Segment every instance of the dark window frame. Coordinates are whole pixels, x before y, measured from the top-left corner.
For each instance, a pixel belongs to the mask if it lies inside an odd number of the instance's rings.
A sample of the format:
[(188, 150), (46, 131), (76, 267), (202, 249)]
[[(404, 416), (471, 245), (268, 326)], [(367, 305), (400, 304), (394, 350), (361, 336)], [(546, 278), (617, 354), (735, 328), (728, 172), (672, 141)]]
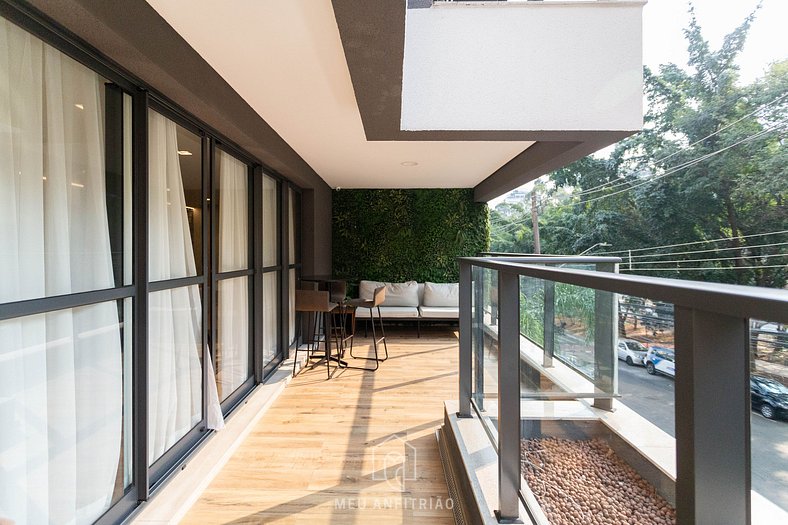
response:
[[(60, 296), (53, 296), (0, 304), (0, 321), (36, 314), (116, 300), (132, 299), (133, 404), (133, 478), (126, 494), (105, 512), (95, 523), (102, 525), (126, 520), (150, 494), (168, 479), (209, 434), (205, 428), (205, 409), (202, 421), (150, 467), (147, 463), (147, 439), (148, 293), (190, 285), (203, 285), (203, 346), (211, 343), (208, 323), (214, 304), (205, 297), (212, 297), (213, 279), (209, 270), (197, 276), (149, 283), (147, 267), (148, 253), (148, 150), (148, 110), (153, 109), (185, 128), (201, 135), (204, 174), (203, 187), (206, 192), (206, 156), (210, 157), (209, 149), (218, 145), (249, 165), (252, 176), (251, 195), (254, 241), (250, 248), (252, 280), (254, 320), (262, 320), (262, 274), (278, 270), (280, 328), (278, 357), (262, 368), (260, 321), (253, 323), (253, 353), (256, 373), (250, 380), (252, 384), (262, 382), (282, 363), (289, 336), (280, 326), (287, 326), (289, 310), (281, 298), (288, 293), (287, 281), (291, 265), (284, 263), (283, 242), (279, 244), (277, 266), (261, 267), (262, 238), (260, 201), (263, 173), (277, 181), (281, 198), (285, 184), (301, 193), (299, 188), (275, 170), (265, 165), (214, 129), (198, 119), (72, 33), (30, 5), (12, 0), (0, 0), (0, 15), (98, 74), (132, 97), (132, 268), (133, 284)], [(287, 235), (286, 207), (279, 205), (277, 236)], [(210, 242), (203, 242), (203, 269), (210, 260)], [(232, 406), (236, 406), (249, 393), (236, 391)], [(297, 263), (293, 266), (300, 270), (300, 239), (297, 235)], [(207, 213), (203, 229), (210, 227)]]

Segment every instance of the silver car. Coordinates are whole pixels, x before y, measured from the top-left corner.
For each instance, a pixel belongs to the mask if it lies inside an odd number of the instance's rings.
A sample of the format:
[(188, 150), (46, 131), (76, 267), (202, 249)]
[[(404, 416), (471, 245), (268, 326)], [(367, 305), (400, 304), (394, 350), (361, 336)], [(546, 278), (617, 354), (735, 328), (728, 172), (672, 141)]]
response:
[(637, 341), (630, 339), (620, 339), (617, 348), (618, 359), (625, 361), (630, 366), (638, 365), (640, 366), (644, 366), (644, 360), (647, 354), (648, 349), (644, 345)]

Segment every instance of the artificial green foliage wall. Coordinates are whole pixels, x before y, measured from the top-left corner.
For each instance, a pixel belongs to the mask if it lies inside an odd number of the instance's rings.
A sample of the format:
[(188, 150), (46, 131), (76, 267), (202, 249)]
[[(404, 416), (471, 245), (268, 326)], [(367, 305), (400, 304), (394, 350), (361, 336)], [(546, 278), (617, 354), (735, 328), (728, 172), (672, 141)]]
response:
[(334, 191), (333, 202), (333, 265), (335, 276), (351, 279), (365, 279), (396, 282), (409, 280), (437, 282), (457, 282), (459, 277), (456, 258), (460, 256), (472, 256), (489, 249), (489, 212), (486, 204), (473, 202), (473, 189), (353, 190)]

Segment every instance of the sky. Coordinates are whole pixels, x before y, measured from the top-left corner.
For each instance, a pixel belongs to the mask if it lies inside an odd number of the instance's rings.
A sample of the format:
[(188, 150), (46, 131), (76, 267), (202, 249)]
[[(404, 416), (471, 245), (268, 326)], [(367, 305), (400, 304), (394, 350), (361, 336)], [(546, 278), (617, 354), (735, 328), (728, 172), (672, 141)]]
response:
[[(685, 67), (687, 58), (686, 44), (682, 30), (688, 25), (688, 0), (650, 0), (643, 8), (643, 63), (656, 71), (660, 64), (672, 62)], [(788, 0), (762, 0), (762, 7), (756, 15), (743, 50), (739, 57), (740, 81), (746, 85), (761, 76), (771, 62), (788, 58)], [(694, 0), (697, 20), (712, 49), (718, 49), (725, 35), (734, 30), (756, 6), (758, 0)], [(505, 195), (488, 203), (493, 207), (504, 199)], [(531, 184), (525, 186), (530, 189)]]

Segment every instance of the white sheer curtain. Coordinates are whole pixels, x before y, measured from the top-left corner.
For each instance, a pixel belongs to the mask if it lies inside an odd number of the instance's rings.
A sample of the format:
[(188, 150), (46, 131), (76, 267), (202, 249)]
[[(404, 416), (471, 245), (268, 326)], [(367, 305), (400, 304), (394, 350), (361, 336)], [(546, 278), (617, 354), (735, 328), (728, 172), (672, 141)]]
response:
[[(248, 277), (237, 277), (220, 281), (218, 291), (218, 330), (217, 361), (218, 383), (221, 398), (224, 399), (238, 388), (249, 376), (249, 284)], [(249, 267), (248, 246), (248, 176), (247, 165), (223, 151), (219, 150), (219, 242), (220, 246), (219, 263), (221, 272), (245, 269)]]
[[(113, 283), (104, 183), (104, 163), (102, 82), (99, 76), (7, 21), (0, 19), (0, 277), (0, 302), (112, 287)], [(112, 302), (0, 322), (0, 516), (21, 523), (91, 523), (110, 506), (119, 463), (122, 426), (122, 358), (117, 305)]]
[[(202, 308), (199, 289), (196, 285), (149, 293), (149, 418), (149, 464), (157, 459), (199, 422), (202, 410), (202, 361), (208, 365), (211, 379), (213, 375), (210, 359), (202, 359)], [(187, 218), (184, 191), (178, 155), (176, 124), (159, 113), (149, 111), (149, 280), (154, 281), (197, 275)], [(215, 382), (210, 380), (207, 393), (209, 411), (207, 417), (209, 428), (221, 428), (223, 424)]]
[[(274, 360), (279, 352), (278, 336), (279, 332), (279, 290), (278, 286), (279, 278), (279, 271), (270, 271), (263, 274), (263, 364), (265, 365)], [(276, 179), (263, 175), (263, 266), (274, 266), (278, 264), (278, 257), (279, 245), (277, 231), (277, 218), (279, 210), (277, 184)]]

